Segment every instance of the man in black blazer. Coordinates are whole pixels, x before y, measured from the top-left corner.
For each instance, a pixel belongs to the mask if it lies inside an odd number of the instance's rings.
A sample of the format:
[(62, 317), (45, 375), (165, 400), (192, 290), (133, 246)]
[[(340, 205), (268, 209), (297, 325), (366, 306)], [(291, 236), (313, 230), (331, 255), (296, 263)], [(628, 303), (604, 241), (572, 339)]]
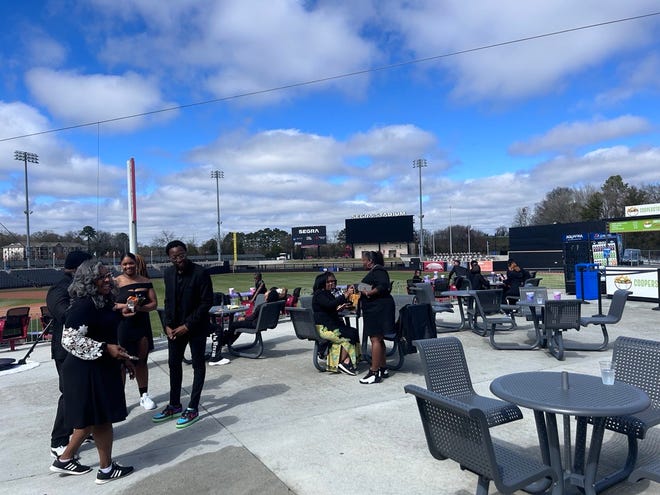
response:
[[(184, 428), (191, 425), (199, 419), (198, 407), (205, 378), (205, 358), (206, 342), (210, 327), (209, 311), (213, 303), (213, 289), (210, 277), (203, 267), (194, 263), (187, 259), (187, 248), (183, 242), (177, 240), (167, 243), (166, 252), (173, 265), (164, 272), (165, 294), (165, 329), (168, 339), (168, 363), (170, 374), (170, 398), (169, 403), (164, 410), (153, 417), (153, 421), (157, 423), (178, 417), (176, 428)], [(190, 400), (187, 408), (183, 410), (181, 402), (181, 392), (183, 373), (182, 365), (186, 344), (191, 348), (193, 375), (193, 382)]]

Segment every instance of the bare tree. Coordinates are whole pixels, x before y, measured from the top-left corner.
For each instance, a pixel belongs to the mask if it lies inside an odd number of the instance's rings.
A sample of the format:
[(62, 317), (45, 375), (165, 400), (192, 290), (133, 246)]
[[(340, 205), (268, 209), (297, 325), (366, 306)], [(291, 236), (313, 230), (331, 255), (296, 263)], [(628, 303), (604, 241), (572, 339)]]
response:
[(153, 238), (152, 242), (153, 246), (162, 247), (166, 246), (169, 242), (178, 238), (174, 232), (163, 230), (159, 236)]
[(580, 221), (580, 215), (581, 205), (577, 203), (577, 197), (573, 189), (564, 187), (558, 187), (549, 192), (544, 199), (536, 205), (532, 224), (539, 225), (557, 223), (565, 223)]
[(530, 211), (528, 206), (524, 206), (516, 209), (516, 212), (513, 223), (512, 227), (524, 227), (530, 225)]

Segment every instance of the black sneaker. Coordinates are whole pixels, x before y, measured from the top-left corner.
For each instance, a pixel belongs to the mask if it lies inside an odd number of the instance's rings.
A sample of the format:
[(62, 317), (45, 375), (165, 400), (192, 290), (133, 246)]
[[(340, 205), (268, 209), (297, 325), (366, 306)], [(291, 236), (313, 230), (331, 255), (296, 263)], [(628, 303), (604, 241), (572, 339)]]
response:
[(104, 484), (118, 479), (127, 476), (133, 472), (135, 469), (131, 466), (122, 466), (115, 462), (112, 462), (112, 468), (110, 472), (104, 474), (100, 469), (97, 473), (97, 477), (95, 481), (96, 484)]
[(380, 370), (374, 371), (370, 369), (368, 373), (362, 378), (358, 380), (362, 384), (370, 384), (379, 383), (383, 380), (382, 379), (380, 375)]
[(385, 367), (379, 369), (379, 374), (382, 379), (385, 379), (390, 377), (390, 373), (388, 369)]
[(352, 376), (356, 376), (356, 373), (351, 363), (346, 364), (342, 362), (340, 362), (337, 366), (338, 369), (343, 373)]
[(77, 460), (73, 459), (66, 461), (60, 461), (59, 458), (54, 460), (50, 467), (50, 471), (53, 472), (68, 475), (80, 475), (85, 474), (91, 471), (92, 467), (80, 464)]

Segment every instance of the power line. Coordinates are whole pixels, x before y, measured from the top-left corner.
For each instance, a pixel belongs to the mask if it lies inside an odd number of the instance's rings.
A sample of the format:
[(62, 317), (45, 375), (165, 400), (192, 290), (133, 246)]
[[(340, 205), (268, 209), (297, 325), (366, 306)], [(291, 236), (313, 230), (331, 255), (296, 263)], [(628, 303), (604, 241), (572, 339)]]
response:
[(367, 69), (300, 82), (213, 99), (168, 107), (160, 109), (91, 122), (84, 123), (0, 139), (0, 142), (9, 141), (29, 137), (109, 123), (184, 109), (275, 92), (342, 79), (404, 67), (456, 56), (539, 39), (556, 36), (568, 33), (647, 18), (660, 15), (660, 11), (646, 14), (607, 21), (530, 36), (507, 41), (452, 52), (403, 62)]

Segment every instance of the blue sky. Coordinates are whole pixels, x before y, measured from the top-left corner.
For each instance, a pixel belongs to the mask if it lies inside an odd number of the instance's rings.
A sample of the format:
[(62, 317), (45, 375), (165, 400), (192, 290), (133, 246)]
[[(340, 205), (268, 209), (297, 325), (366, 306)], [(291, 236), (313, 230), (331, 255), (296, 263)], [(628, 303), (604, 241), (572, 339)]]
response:
[[(221, 188), (222, 233), (325, 224), (331, 237), (354, 214), (405, 211), (419, 218), (419, 182), (413, 159), (427, 159), (423, 174), (424, 228), (434, 230), (448, 226), (450, 205), (453, 224), (469, 224), (490, 234), (500, 225), (510, 226), (519, 207), (534, 207), (553, 187), (598, 187), (611, 175), (620, 174), (629, 185), (657, 183), (660, 178), (659, 97), (660, 89), (660, 14), (618, 23), (613, 21), (660, 12), (657, 1), (598, 0), (537, 2), (501, 1), (311, 1), (275, 0), (177, 1), (143, 0), (29, 1), (0, 4), (0, 220), (10, 231), (25, 234), (24, 168), (14, 158), (14, 149), (37, 153), (41, 163), (29, 166), (30, 231), (76, 232), (86, 225), (108, 232), (127, 232), (126, 160), (135, 156), (138, 181), (138, 242), (149, 243), (165, 231), (188, 241), (203, 242), (216, 235), (216, 188), (209, 172), (222, 169)], [(572, 29), (600, 23), (610, 23), (586, 29)]]

